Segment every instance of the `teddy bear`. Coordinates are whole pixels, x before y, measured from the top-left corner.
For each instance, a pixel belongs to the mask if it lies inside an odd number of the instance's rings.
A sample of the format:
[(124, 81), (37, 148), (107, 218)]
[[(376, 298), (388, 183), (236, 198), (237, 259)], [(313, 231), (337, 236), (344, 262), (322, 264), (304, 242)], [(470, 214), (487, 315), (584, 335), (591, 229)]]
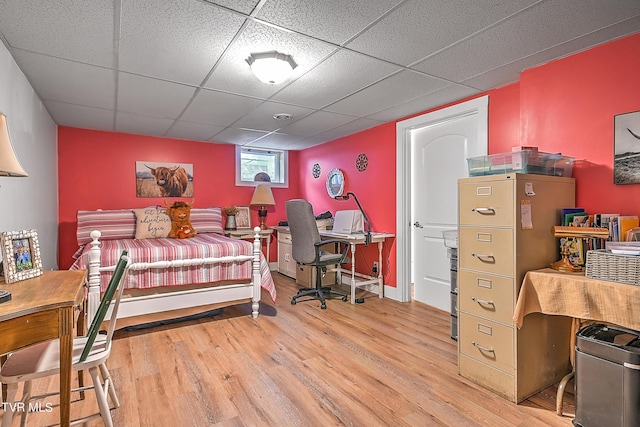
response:
[(194, 237), (198, 232), (193, 227), (190, 220), (190, 214), (192, 203), (190, 204), (182, 201), (178, 201), (167, 207), (166, 212), (171, 219), (171, 230), (168, 236), (170, 238), (175, 238), (182, 239)]

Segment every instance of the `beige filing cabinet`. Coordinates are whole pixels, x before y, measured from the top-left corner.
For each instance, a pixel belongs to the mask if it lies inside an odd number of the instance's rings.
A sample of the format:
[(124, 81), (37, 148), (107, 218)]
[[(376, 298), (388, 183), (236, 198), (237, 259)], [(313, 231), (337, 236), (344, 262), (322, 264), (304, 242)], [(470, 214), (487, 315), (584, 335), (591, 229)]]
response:
[(527, 271), (548, 267), (559, 258), (559, 241), (551, 233), (552, 226), (559, 224), (561, 208), (575, 206), (575, 184), (572, 178), (513, 173), (460, 179), (458, 183), (459, 207), (458, 285), (459, 333), (458, 342), (460, 375), (516, 403), (557, 382), (570, 370), (570, 353), (569, 348), (571, 319), (563, 316), (549, 316), (538, 313), (528, 315), (521, 330), (515, 327), (513, 319), (514, 309), (521, 283)]
[[(292, 255), (291, 234), (288, 227), (275, 227), (278, 234), (278, 272), (292, 278), (296, 279), (297, 284), (307, 287), (315, 287), (315, 281), (316, 269), (309, 266), (298, 266)], [(323, 279), (323, 284), (330, 285), (335, 283), (335, 272), (328, 272)], [(330, 250), (331, 248), (325, 246), (324, 250)]]

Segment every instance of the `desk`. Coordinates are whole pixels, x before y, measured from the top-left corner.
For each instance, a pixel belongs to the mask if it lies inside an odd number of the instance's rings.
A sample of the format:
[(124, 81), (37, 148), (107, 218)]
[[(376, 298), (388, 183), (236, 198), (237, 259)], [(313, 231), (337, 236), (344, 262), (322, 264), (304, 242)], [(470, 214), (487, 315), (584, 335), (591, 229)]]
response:
[[(224, 235), (233, 239), (244, 239), (253, 240), (255, 236), (253, 229), (247, 228), (249, 229), (224, 230)], [(266, 260), (268, 265), (270, 257), (269, 258), (271, 238), (274, 230), (275, 229), (270, 228), (259, 231), (259, 235), (260, 239), (266, 240), (267, 245), (266, 248)]]
[[(572, 317), (573, 321), (570, 342), (572, 367), (573, 363), (575, 340), (575, 334), (580, 327), (581, 320), (599, 321), (618, 325), (635, 330), (640, 330), (640, 286), (630, 285), (592, 279), (585, 277), (583, 273), (570, 273), (560, 272), (550, 269), (545, 269), (526, 272), (517, 301), (513, 318), (518, 328), (522, 327), (525, 315), (535, 312)], [(562, 415), (562, 397), (566, 383), (573, 377), (572, 373), (565, 376), (558, 387), (557, 406), (556, 411), (558, 415)]]
[(11, 301), (0, 304), (0, 354), (5, 354), (36, 343), (53, 339), (60, 338), (60, 426), (68, 426), (70, 421), (71, 375), (75, 310), (80, 308), (85, 296), (86, 270), (62, 270), (60, 271), (45, 271), (42, 276), (9, 284), (1, 283), (0, 287), (13, 293)]
[(530, 313), (537, 312), (547, 314), (562, 315), (580, 319), (599, 321), (615, 324), (631, 329), (640, 330), (640, 286), (630, 285), (592, 279), (585, 277), (583, 273), (563, 273), (548, 269), (529, 271), (525, 276), (519, 295), (515, 309), (514, 318), (517, 326), (521, 327), (525, 316)]
[(336, 269), (340, 274), (345, 273), (350, 275), (351, 299), (351, 304), (355, 304), (355, 291), (357, 287), (362, 287), (370, 285), (376, 286), (379, 299), (383, 297), (384, 288), (383, 273), (383, 259), (382, 254), (384, 242), (388, 238), (396, 236), (390, 233), (371, 233), (371, 243), (377, 243), (378, 251), (378, 269), (377, 276), (373, 276), (360, 273), (355, 271), (356, 256), (356, 246), (365, 243), (364, 234), (356, 234), (352, 235), (336, 233), (331, 231), (319, 230), (320, 236), (325, 239), (331, 238), (345, 240), (349, 241), (351, 257), (351, 270), (340, 268)]

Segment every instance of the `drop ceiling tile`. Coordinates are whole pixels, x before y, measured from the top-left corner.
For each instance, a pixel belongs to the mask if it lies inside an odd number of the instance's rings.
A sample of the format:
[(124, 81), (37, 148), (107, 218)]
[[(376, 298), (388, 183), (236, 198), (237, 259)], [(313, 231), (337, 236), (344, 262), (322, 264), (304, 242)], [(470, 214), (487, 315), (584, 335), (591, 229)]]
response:
[(152, 116), (177, 119), (184, 110), (195, 93), (196, 89), (195, 87), (164, 81), (152, 78), (139, 76), (120, 72), (118, 82), (118, 108), (120, 111)]
[[(331, 53), (335, 48), (328, 44), (302, 36), (254, 22), (249, 24), (220, 62), (206, 83), (205, 87), (227, 92), (266, 98), (283, 88), (284, 86), (302, 75)], [(271, 85), (260, 82), (251, 71), (246, 60), (251, 53), (258, 53), (274, 50), (286, 54), (292, 55), (298, 66), (294, 70), (292, 77), (287, 81), (278, 85)]]
[(327, 110), (360, 117), (366, 117), (383, 110), (400, 104), (407, 101), (443, 88), (449, 85), (447, 82), (424, 75), (413, 71), (407, 70), (394, 75), (383, 80), (328, 107)]
[(402, 1), (396, 0), (380, 0), (376, 1), (366, 0), (324, 0), (320, 1), (314, 0), (268, 0), (257, 15), (258, 18), (277, 25), (340, 45), (344, 43)]
[(45, 106), (55, 122), (60, 126), (64, 126), (109, 131), (114, 131), (114, 126), (115, 112), (111, 110), (97, 108), (59, 102), (53, 101), (43, 101)]
[[(591, 0), (576, 7), (572, 2), (543, 2), (514, 17), (484, 31), (423, 61), (412, 68), (456, 82), (466, 80), (481, 73), (535, 54), (573, 40), (584, 34), (588, 34), (640, 13), (640, 2), (631, 0), (620, 1), (620, 5), (625, 7), (612, 7), (596, 0)], [(636, 6), (631, 8), (630, 2)], [(592, 13), (596, 9), (600, 13)]]
[(213, 125), (228, 126), (232, 124), (240, 118), (249, 113), (265, 101), (257, 99), (224, 93), (203, 89), (198, 93), (181, 118), (183, 120), (196, 122)]
[(156, 136), (164, 137), (167, 132), (170, 128), (174, 121), (170, 119), (160, 118), (122, 112), (118, 112), (116, 115), (116, 127), (115, 131), (125, 133)]
[(121, 70), (178, 82), (197, 85), (201, 84), (224, 50), (240, 28), (244, 21), (243, 17), (210, 4), (191, 0), (138, 0), (122, 2), (121, 37), (119, 46)]
[(471, 35), (485, 27), (507, 17), (536, 2), (536, 0), (517, 0), (505, 2), (496, 2), (492, 0), (468, 0), (453, 2), (449, 0), (432, 0), (428, 2), (421, 0), (412, 0), (407, 2), (349, 43), (347, 47), (406, 66), (453, 44), (462, 39)]
[[(239, 127), (265, 131), (273, 131), (282, 127), (288, 125), (305, 117), (314, 112), (315, 110), (311, 109), (274, 102), (267, 101), (255, 109), (250, 112), (235, 123), (233, 127)], [(285, 113), (293, 115), (289, 120), (278, 120), (274, 119), (274, 114)]]
[(272, 99), (279, 101), (316, 108), (321, 108), (353, 93), (367, 86), (384, 77), (401, 70), (400, 67), (354, 52), (346, 50), (340, 50), (309, 72), (301, 79), (294, 82), (273, 96)]
[(241, 12), (248, 15), (255, 9), (255, 7), (259, 2), (259, 0), (204, 0), (210, 3), (220, 5), (227, 8), (237, 11)]
[(95, 65), (110, 67), (115, 65), (114, 46), (114, 6), (112, 1), (93, 0), (23, 1), (1, 1), (0, 28), (9, 45), (13, 47)]
[(255, 130), (232, 128), (227, 128), (213, 137), (208, 140), (212, 142), (228, 143), (238, 145), (245, 145), (252, 142), (259, 138), (263, 137), (269, 133)]
[(14, 56), (21, 70), (28, 76), (29, 80), (41, 99), (108, 109), (115, 109), (115, 72), (108, 69), (61, 59), (20, 50), (14, 50)]
[(166, 134), (167, 137), (190, 140), (201, 141), (207, 141), (226, 128), (222, 126), (216, 126), (184, 121), (176, 121), (171, 128)]
[(296, 122), (281, 128), (281, 132), (294, 136), (307, 137), (313, 136), (326, 130), (334, 128), (353, 121), (357, 119), (357, 117), (323, 111), (318, 111)]
[(384, 123), (383, 121), (375, 120), (367, 118), (361, 118), (337, 127), (307, 139), (310, 141), (317, 141), (316, 145), (318, 143), (331, 141), (341, 137), (345, 136), (380, 125)]
[(520, 73), (525, 70), (561, 58), (568, 52), (575, 52), (588, 49), (604, 42), (637, 32), (640, 27), (640, 16), (619, 23), (568, 41), (509, 63), (478, 74), (460, 83), (483, 90), (487, 90), (520, 80)]
[(472, 96), (481, 92), (481, 91), (473, 88), (455, 84), (446, 87), (428, 94), (384, 110), (368, 116), (368, 118), (386, 122), (395, 121), (416, 114)]
[(262, 148), (273, 148), (277, 147), (281, 149), (286, 149), (292, 144), (302, 139), (298, 136), (289, 135), (284, 133), (270, 133), (263, 137), (252, 142), (246, 145), (251, 147)]

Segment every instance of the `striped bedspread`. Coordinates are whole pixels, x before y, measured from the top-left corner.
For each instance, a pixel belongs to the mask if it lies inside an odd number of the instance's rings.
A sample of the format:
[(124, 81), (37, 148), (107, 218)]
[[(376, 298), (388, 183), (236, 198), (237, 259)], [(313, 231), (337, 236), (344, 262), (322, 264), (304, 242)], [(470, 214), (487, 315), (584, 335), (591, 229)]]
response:
[[(101, 241), (101, 266), (114, 266), (123, 250), (127, 250), (132, 262), (150, 262), (180, 259), (235, 256), (240, 255), (252, 255), (253, 244), (248, 241), (231, 239), (215, 233), (203, 233), (189, 239), (171, 239), (167, 238), (145, 239), (118, 239)], [(224, 281), (241, 281), (252, 280), (252, 263), (249, 261), (213, 264), (209, 266), (198, 266), (163, 269), (150, 269), (130, 271), (125, 287), (129, 289), (144, 289), (157, 287), (219, 282)], [(276, 289), (266, 260), (261, 252), (260, 272), (261, 276), (261, 287), (269, 292), (273, 301), (276, 302)], [(70, 269), (88, 269), (90, 245), (87, 244)], [(101, 277), (101, 291), (105, 290), (112, 273), (104, 271)]]

